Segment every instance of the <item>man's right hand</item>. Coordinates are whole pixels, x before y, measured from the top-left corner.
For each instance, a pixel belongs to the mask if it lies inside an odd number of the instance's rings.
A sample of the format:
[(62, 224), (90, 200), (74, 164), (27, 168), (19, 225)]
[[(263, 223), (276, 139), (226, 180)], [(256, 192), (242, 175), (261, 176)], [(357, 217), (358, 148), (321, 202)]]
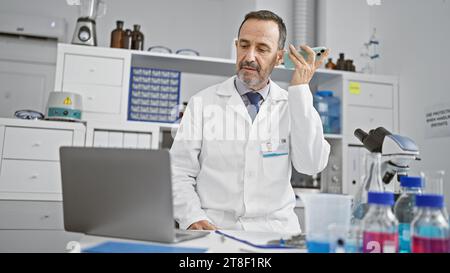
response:
[(218, 228), (209, 222), (210, 221), (204, 220), (200, 220), (202, 221), (198, 221), (192, 224), (188, 227), (188, 230), (215, 230)]

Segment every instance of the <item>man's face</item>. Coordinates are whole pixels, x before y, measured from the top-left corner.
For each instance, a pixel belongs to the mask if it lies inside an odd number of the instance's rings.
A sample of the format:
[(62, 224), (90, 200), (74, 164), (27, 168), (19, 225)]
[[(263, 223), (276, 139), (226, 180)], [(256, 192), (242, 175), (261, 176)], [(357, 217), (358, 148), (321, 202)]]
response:
[(272, 71), (275, 66), (281, 63), (283, 56), (283, 50), (279, 50), (278, 47), (279, 34), (278, 25), (273, 21), (249, 19), (242, 26), (240, 32), (238, 41), (236, 43), (237, 50), (236, 71), (237, 75), (250, 89), (257, 90), (262, 88), (265, 86)]

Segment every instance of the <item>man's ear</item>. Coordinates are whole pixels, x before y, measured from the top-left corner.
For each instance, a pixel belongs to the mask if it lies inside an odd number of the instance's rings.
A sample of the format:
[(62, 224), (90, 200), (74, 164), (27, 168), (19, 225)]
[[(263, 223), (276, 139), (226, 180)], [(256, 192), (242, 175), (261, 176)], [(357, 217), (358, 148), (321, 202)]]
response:
[(234, 40), (236, 48), (238, 47), (238, 39), (237, 38), (235, 39)]
[(281, 64), (283, 61), (284, 54), (285, 50), (283, 49), (281, 49), (277, 51), (277, 64), (275, 65), (281, 65)]

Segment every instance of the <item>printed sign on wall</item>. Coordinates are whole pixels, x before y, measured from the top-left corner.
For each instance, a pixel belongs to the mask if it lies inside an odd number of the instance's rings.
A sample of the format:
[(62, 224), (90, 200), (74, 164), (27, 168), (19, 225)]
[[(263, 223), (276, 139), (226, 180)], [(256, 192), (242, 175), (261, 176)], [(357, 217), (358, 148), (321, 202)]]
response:
[(425, 111), (425, 138), (446, 137), (450, 137), (450, 103), (446, 103), (444, 104), (434, 105), (426, 108)]

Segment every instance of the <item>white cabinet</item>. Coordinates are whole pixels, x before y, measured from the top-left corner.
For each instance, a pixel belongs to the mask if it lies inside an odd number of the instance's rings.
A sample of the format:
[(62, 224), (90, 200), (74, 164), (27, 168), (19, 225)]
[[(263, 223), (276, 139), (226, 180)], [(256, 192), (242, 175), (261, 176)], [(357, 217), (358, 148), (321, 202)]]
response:
[(122, 86), (123, 82), (123, 72), (124, 60), (119, 58), (112, 58), (75, 54), (65, 54), (63, 81), (65, 83), (110, 86)]
[(82, 235), (64, 231), (61, 189), (61, 177), (59, 159), (59, 147), (64, 146), (84, 146), (85, 140), (85, 126), (79, 123), (46, 121), (41, 121), (10, 119), (0, 119), (0, 252), (64, 252), (65, 245), (70, 241), (79, 239)]
[(88, 49), (84, 46), (79, 46), (59, 44), (58, 49), (55, 84), (55, 91), (67, 91), (77, 93), (82, 96), (83, 106), (83, 120), (88, 121), (108, 121), (115, 122), (123, 119), (124, 110), (126, 113), (127, 94), (129, 78), (130, 61), (131, 55), (127, 50), (116, 50), (118, 49), (105, 50), (97, 47)]
[(0, 200), (0, 214), (2, 217), (2, 221), (0, 221), (0, 229), (16, 229), (20, 230), (27, 229), (63, 229), (62, 208), (62, 202), (36, 201)]
[[(399, 133), (398, 99), (399, 95), (398, 88), (398, 79), (395, 77), (375, 75), (369, 75), (347, 72), (342, 72), (333, 75), (334, 71), (327, 75), (325, 71), (321, 70), (314, 80), (317, 85), (316, 89), (325, 90), (332, 90), (341, 100), (341, 125), (342, 139), (330, 141), (332, 146), (332, 150), (341, 152), (338, 157), (340, 159), (337, 163), (336, 156), (330, 155), (329, 164), (322, 174), (326, 181), (327, 185), (335, 184), (337, 178), (341, 181), (341, 193), (354, 195), (361, 181), (361, 177), (364, 173), (363, 164), (364, 156), (367, 152), (360, 141), (354, 135), (354, 131), (359, 128), (367, 132), (372, 129), (383, 127), (393, 133)], [(338, 166), (342, 171), (341, 176), (333, 175), (335, 166)]]
[(0, 192), (11, 193), (43, 193), (60, 194), (61, 192), (60, 166), (58, 161), (47, 161), (25, 160), (17, 160), (3, 159), (2, 164), (2, 168), (0, 174)]
[(56, 41), (49, 39), (36, 39), (29, 37), (25, 38), (13, 35), (0, 35), (0, 118), (13, 118), (14, 112), (20, 109), (31, 109), (44, 113), (49, 92), (53, 90), (55, 77), (56, 55)]
[(135, 122), (121, 123), (98, 122), (92, 121), (87, 123), (86, 146), (99, 147), (147, 149), (159, 149), (160, 130), (160, 126), (150, 123)]
[(361, 144), (359, 140), (354, 136), (354, 132), (356, 128), (360, 128), (367, 132), (371, 129), (379, 127), (383, 127), (392, 132), (397, 129), (394, 124), (394, 109), (374, 108), (358, 106), (349, 105), (346, 110), (347, 116), (347, 125), (345, 129), (345, 134), (349, 142), (355, 144)]
[(84, 146), (85, 141), (85, 126), (79, 123), (46, 121), (39, 121), (12, 119), (0, 119), (0, 199), (9, 200), (48, 200), (59, 201), (62, 199), (61, 194), (61, 180), (59, 160), (59, 148), (62, 146)]
[(373, 107), (378, 107), (392, 109), (394, 104), (394, 86), (391, 84), (369, 82), (357, 81), (350, 81), (348, 85), (353, 84), (359, 85), (359, 90), (353, 92), (349, 92), (348, 99), (348, 104), (353, 105)]
[(59, 155), (59, 147), (62, 146), (72, 145), (73, 137), (73, 130), (56, 129), (44, 128), (46, 129), (35, 128), (11, 127), (7, 126), (5, 130), (4, 141), (4, 149), (3, 158), (12, 159), (44, 160), (49, 160), (58, 161)]

